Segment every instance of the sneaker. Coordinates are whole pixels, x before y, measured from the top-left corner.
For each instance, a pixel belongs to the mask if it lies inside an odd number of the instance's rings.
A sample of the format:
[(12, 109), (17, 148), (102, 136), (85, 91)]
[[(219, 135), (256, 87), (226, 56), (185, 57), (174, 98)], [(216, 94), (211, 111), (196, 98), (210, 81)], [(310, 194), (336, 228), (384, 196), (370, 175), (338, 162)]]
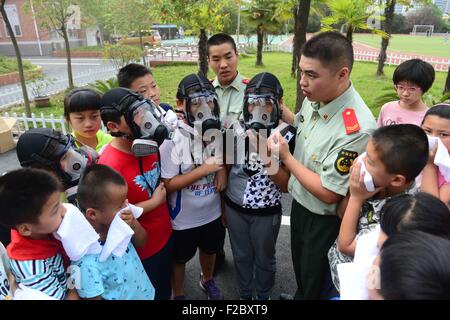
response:
[(176, 296), (171, 299), (173, 300), (186, 300), (185, 296), (183, 295), (179, 295), (181, 296)]
[(256, 300), (264, 301), (271, 300), (270, 296), (257, 295), (256, 298)]
[(223, 296), (220, 289), (215, 285), (214, 279), (205, 282), (203, 281), (203, 277), (201, 274), (199, 283), (201, 288), (204, 290), (208, 297), (208, 300), (223, 300)]

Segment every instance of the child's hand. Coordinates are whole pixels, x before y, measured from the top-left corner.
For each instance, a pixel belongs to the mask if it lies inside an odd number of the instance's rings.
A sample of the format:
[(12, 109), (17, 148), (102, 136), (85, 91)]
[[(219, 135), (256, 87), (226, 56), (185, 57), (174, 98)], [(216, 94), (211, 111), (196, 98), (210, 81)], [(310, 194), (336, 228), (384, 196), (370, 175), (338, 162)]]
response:
[(268, 150), (269, 150), (271, 155), (277, 158), (277, 154), (280, 160), (285, 160), (286, 158), (290, 153), (289, 147), (287, 142), (284, 138), (280, 133), (281, 132), (277, 131), (268, 138), (267, 143)]
[(122, 212), (120, 216), (124, 222), (125, 221), (134, 231), (135, 222), (136, 218), (135, 220), (133, 213), (128, 209)]
[(428, 162), (427, 160), (427, 165), (435, 166), (434, 162), (437, 150), (437, 148), (438, 144), (436, 142), (436, 145), (434, 147), (430, 148), (429, 153)]
[(152, 196), (152, 199), (156, 199), (155, 200), (158, 204), (158, 205), (166, 201), (166, 190), (163, 182), (160, 183), (160, 184), (155, 190)]
[(217, 172), (223, 168), (223, 162), (221, 158), (217, 156), (213, 156), (205, 160), (203, 164), (199, 167), (203, 169), (204, 175), (205, 176), (209, 174)]
[(361, 203), (370, 198), (377, 193), (382, 189), (381, 187), (375, 188), (376, 189), (372, 192), (367, 191), (364, 182), (364, 172), (361, 176), (361, 163), (358, 162), (350, 168), (350, 175), (349, 188), (351, 197), (358, 199)]
[(215, 182), (216, 192), (221, 192), (225, 190), (227, 185), (227, 174), (226, 170), (223, 169), (218, 171), (215, 177)]

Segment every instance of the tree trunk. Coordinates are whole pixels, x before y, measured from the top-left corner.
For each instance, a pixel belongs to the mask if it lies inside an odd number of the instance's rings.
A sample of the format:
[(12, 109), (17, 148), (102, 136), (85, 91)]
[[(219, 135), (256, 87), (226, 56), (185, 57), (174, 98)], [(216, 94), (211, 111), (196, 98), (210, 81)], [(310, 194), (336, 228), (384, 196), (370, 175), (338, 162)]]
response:
[(263, 44), (264, 36), (264, 32), (262, 28), (262, 24), (257, 27), (257, 55), (256, 66), (261, 66), (263, 65), (262, 58)]
[(352, 39), (353, 41), (352, 37), (354, 29), (352, 25), (350, 24), (349, 24), (346, 35), (346, 37), (352, 44)]
[(64, 39), (66, 52), (67, 62), (67, 69), (69, 85), (69, 89), (73, 89), (74, 87), (72, 71), (71, 58), (71, 54), (70, 47), (67, 30), (65, 26), (62, 26), (61, 31)]
[(205, 76), (206, 78), (208, 73), (208, 68), (207, 55), (206, 48), (207, 40), (206, 29), (202, 28), (201, 30), (200, 28), (200, 37), (198, 45), (199, 49), (199, 61), (198, 59), (199, 65), (199, 72)]
[(448, 93), (450, 93), (450, 66), (448, 69), (448, 72), (445, 85), (443, 93), (444, 95)]
[(388, 38), (382, 38), (380, 52), (378, 58), (378, 64), (377, 71), (376, 75), (379, 76), (384, 75), (384, 66), (387, 56), (387, 49), (391, 35), (392, 30), (392, 26), (394, 15), (394, 11), (396, 3), (396, 0), (390, 0), (392, 1), (387, 1), (387, 5), (385, 9), (385, 20), (383, 24), (384, 26), (384, 31), (388, 34)]
[(0, 5), (0, 11), (4, 21), (15, 51), (20, 79), (22, 92), (23, 96), (26, 113), (27, 117), (31, 117), (31, 110), (26, 85), (24, 73), (22, 60), (20, 50), (14, 33), (4, 7), (6, 1), (2, 1)]
[(302, 47), (306, 41), (306, 30), (308, 23), (309, 16), (311, 3), (311, 0), (299, 0), (294, 13), (295, 22), (295, 26), (293, 44), (293, 56), (292, 69), (296, 70), (297, 76), (297, 80), (296, 93), (297, 91), (296, 99), (295, 112), (297, 113), (300, 109), (305, 98), (302, 92), (300, 84), (301, 74), (299, 66), (300, 52)]
[(146, 66), (147, 65), (146, 62), (145, 52), (143, 44), (142, 35), (141, 29), (142, 29), (140, 25), (139, 30), (139, 36), (140, 46), (142, 54), (143, 64)]

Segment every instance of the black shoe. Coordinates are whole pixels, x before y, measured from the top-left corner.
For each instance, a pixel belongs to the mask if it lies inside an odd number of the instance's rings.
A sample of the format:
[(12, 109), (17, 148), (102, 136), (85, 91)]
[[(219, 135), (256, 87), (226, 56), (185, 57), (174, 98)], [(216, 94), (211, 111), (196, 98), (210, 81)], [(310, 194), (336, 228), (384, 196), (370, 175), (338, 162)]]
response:
[(294, 300), (293, 296), (289, 294), (285, 293), (281, 293), (279, 299), (282, 300)]
[(225, 252), (223, 251), (216, 253), (216, 257), (215, 264), (213, 274), (215, 275), (225, 264)]

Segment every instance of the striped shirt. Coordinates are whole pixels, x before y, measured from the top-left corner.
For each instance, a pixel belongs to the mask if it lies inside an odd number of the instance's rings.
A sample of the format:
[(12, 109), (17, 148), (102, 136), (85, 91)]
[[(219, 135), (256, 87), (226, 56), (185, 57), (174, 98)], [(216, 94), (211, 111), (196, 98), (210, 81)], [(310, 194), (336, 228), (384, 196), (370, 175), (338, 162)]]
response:
[(17, 283), (20, 283), (30, 288), (38, 290), (54, 298), (61, 300), (65, 300), (67, 289), (67, 279), (61, 253), (56, 255), (47, 259), (35, 260), (16, 260), (10, 259), (11, 270), (15, 277)]

